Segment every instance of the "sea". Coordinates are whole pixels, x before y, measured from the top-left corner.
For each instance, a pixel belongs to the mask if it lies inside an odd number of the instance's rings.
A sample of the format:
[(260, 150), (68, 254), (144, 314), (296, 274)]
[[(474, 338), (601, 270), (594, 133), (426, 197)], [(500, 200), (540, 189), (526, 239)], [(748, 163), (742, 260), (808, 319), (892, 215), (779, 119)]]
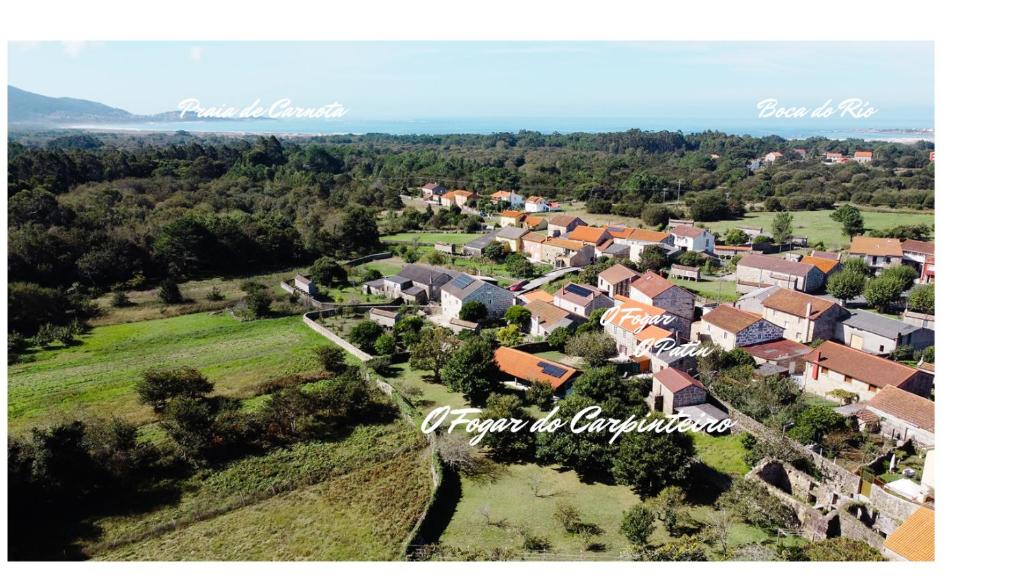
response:
[(236, 134), (274, 134), (295, 136), (361, 134), (423, 135), (513, 133), (521, 131), (534, 131), (547, 134), (618, 132), (634, 129), (649, 131), (679, 131), (686, 133), (717, 131), (729, 134), (759, 137), (775, 135), (788, 140), (822, 137), (836, 140), (855, 139), (898, 142), (935, 141), (931, 119), (904, 118), (870, 122), (864, 120), (826, 121), (808, 119), (780, 120), (693, 118), (607, 117), (592, 118), (576, 117), (545, 118), (541, 117), (433, 118), (423, 119), (370, 119), (345, 116), (339, 119), (273, 119), (267, 118), (137, 122), (106, 124), (76, 124), (62, 127), (94, 131), (174, 132)]

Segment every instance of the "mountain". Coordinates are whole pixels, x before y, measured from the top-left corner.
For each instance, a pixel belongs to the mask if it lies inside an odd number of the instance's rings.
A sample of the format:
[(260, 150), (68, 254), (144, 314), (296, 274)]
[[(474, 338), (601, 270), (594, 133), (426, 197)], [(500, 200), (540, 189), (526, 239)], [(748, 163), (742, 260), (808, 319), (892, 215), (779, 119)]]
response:
[(178, 111), (172, 111), (151, 115), (138, 115), (94, 101), (64, 97), (50, 97), (24, 90), (8, 85), (8, 122), (12, 125), (21, 125), (50, 126), (77, 123), (93, 123), (97, 124), (127, 122), (165, 122), (196, 119), (195, 113), (188, 113), (183, 120)]

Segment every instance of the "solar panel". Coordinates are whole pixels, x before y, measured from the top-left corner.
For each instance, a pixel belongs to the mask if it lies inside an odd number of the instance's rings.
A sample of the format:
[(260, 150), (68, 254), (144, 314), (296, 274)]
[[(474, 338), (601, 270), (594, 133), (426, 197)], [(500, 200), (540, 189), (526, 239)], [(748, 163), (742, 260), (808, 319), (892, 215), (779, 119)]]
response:
[(461, 289), (465, 288), (474, 282), (473, 278), (466, 275), (460, 275), (451, 281), (455, 286), (456, 288)]
[(575, 284), (569, 284), (564, 287), (566, 292), (577, 295), (583, 297), (587, 297), (591, 296), (591, 291), (588, 289)]
[(566, 371), (566, 369), (559, 367), (543, 361), (542, 361), (537, 364), (541, 367), (543, 374), (549, 375), (558, 378), (564, 375)]

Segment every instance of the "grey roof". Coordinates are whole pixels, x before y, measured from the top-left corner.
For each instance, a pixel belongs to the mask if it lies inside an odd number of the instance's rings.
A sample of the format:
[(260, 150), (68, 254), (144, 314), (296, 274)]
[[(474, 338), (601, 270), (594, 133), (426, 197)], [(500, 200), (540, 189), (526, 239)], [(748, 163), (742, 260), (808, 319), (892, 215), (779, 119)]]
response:
[(529, 232), (527, 229), (518, 227), (504, 227), (497, 232), (497, 237), (512, 239), (516, 239), (520, 238)]
[(781, 374), (788, 372), (789, 368), (769, 363), (766, 363), (759, 366), (755, 369), (755, 373), (761, 376), (769, 376)]
[(601, 249), (602, 254), (617, 255), (629, 254), (629, 246), (621, 243), (614, 242), (606, 248)]
[(399, 274), (394, 275), (390, 275), (383, 280), (398, 284), (400, 286), (404, 285), (407, 283), (412, 283), (411, 279), (404, 277)]
[(680, 407), (676, 410), (676, 414), (684, 415), (694, 421), (703, 422), (708, 419), (718, 421), (728, 418), (728, 414), (723, 411), (714, 405), (709, 403), (702, 403), (702, 404)]
[(508, 292), (511, 297), (512, 293), (506, 289), (463, 273), (460, 273), (448, 283), (442, 287), (442, 291), (446, 292), (450, 294), (461, 301), (482, 290), (487, 291), (501, 291)]
[(414, 264), (410, 264), (404, 266), (399, 273), (400, 276), (408, 279), (418, 284), (430, 286), (441, 286), (448, 282), (456, 273), (443, 269), (424, 265)]
[(403, 289), (403, 294), (414, 295), (424, 293), (427, 291), (425, 289), (419, 286), (413, 286)]
[(740, 297), (737, 301), (748, 301), (753, 300), (762, 301), (781, 289), (777, 286), (769, 286), (760, 288), (745, 294)]
[(481, 250), (491, 242), (494, 241), (500, 231), (491, 231), (464, 245), (464, 248)]
[(922, 329), (916, 326), (905, 323), (899, 320), (861, 310), (850, 310), (850, 316), (842, 321), (844, 325), (895, 340), (901, 335), (906, 335)]

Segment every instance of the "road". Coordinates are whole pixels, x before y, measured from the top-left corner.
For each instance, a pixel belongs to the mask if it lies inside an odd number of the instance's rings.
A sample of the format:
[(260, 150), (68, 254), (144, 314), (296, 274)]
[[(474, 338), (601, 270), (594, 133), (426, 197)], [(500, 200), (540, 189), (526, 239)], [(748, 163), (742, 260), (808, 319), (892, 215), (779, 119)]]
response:
[(580, 270), (580, 267), (564, 267), (566, 268), (556, 269), (542, 276), (535, 279), (524, 285), (522, 289), (515, 292), (518, 294), (529, 292), (560, 278), (566, 275)]

